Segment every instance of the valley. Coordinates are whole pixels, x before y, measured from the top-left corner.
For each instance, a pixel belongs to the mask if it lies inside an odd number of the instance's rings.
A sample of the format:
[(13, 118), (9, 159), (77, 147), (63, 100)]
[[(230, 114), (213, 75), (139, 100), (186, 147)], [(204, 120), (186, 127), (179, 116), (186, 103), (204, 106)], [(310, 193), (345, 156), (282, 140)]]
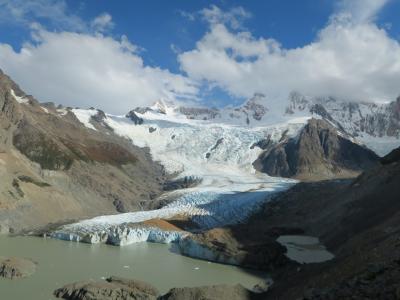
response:
[[(37, 273), (28, 278), (19, 293), (27, 295), (38, 286), (40, 280), (48, 280), (57, 258), (73, 255), (82, 260), (72, 270), (67, 261), (58, 266), (59, 280), (48, 285), (47, 295), (63, 285), (76, 281), (94, 279), (94, 285), (77, 289), (97, 289), (109, 275), (146, 280), (159, 288), (162, 295), (174, 287), (242, 283), (247, 290), (233, 291), (261, 299), (287, 289), (280, 279), (289, 275), (296, 284), (287, 292), (300, 295), (302, 281), (315, 276), (315, 269), (305, 264), (305, 278), (297, 278), (294, 272), (300, 265), (292, 256), (295, 248), (320, 255), (321, 266), (344, 259), (339, 247), (346, 247), (346, 242), (336, 236), (342, 234), (336, 225), (349, 215), (345, 207), (357, 202), (357, 181), (363, 188), (358, 195), (369, 197), (368, 180), (377, 172), (389, 181), (396, 168), (389, 172), (380, 157), (390, 152), (394, 145), (400, 145), (397, 111), (399, 100), (378, 109), (369, 106), (356, 108), (345, 106), (341, 101), (302, 98), (297, 94), (291, 94), (286, 107), (265, 107), (264, 95), (256, 95), (240, 107), (219, 109), (183, 107), (162, 99), (150, 107), (138, 107), (121, 116), (106, 113), (98, 109), (71, 108), (40, 102), (24, 93), (7, 75), (1, 73), (0, 88), (2, 104), (0, 170), (2, 175), (0, 207), (0, 223), (2, 232), (18, 236), (1, 238), (4, 246), (0, 256), (17, 255), (39, 260)], [(163, 258), (168, 265), (155, 264), (163, 270), (177, 270), (179, 285), (175, 284), (162, 272), (148, 267), (156, 257)], [(30, 245), (37, 248), (34, 252), (49, 254), (49, 260), (21, 251)], [(131, 261), (142, 261), (136, 274), (123, 268)], [(378, 133), (367, 128), (377, 118), (384, 120)], [(15, 285), (4, 283), (8, 294), (16, 293)], [(90, 269), (85, 260), (92, 266), (102, 261), (103, 269)], [(336, 195), (329, 192), (333, 187), (341, 201), (327, 201)], [(270, 287), (265, 281), (268, 276), (278, 281)], [(112, 261), (125, 256), (122, 268)], [(357, 117), (347, 115), (349, 109), (358, 111)], [(74, 292), (74, 287), (66, 286), (62, 293)], [(283, 242), (290, 237), (305, 243)], [(202, 269), (201, 280), (191, 274)], [(372, 194), (380, 187), (371, 183)], [(305, 261), (313, 262), (310, 257), (304, 256)], [(179, 290), (184, 294), (192, 290)]]

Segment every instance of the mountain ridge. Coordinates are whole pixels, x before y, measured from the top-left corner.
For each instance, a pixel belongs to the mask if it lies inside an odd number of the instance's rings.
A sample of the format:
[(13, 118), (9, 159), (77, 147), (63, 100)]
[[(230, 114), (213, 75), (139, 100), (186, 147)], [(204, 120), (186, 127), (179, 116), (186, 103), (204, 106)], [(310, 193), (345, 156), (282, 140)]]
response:
[[(62, 222), (68, 219), (80, 219), (105, 214), (144, 210), (165, 205), (174, 200), (164, 189), (165, 183), (173, 179), (178, 181), (184, 178), (194, 178), (200, 189), (207, 189), (204, 193), (207, 200), (212, 194), (208, 189), (215, 190), (215, 183), (225, 196), (233, 188), (238, 191), (247, 192), (251, 187), (269, 190), (268, 184), (279, 186), (278, 181), (287, 182), (283, 179), (270, 177), (254, 170), (253, 164), (268, 147), (276, 147), (297, 137), (314, 116), (307, 114), (283, 114), (269, 120), (268, 115), (272, 113), (272, 108), (267, 108), (261, 104), (265, 99), (264, 95), (258, 94), (240, 108), (227, 108), (220, 119), (213, 113), (215, 109), (189, 108), (184, 109), (166, 101), (158, 103), (151, 107), (134, 109), (124, 116), (113, 116), (95, 108), (85, 109), (56, 106), (51, 103), (40, 103), (31, 96), (27, 96), (8, 76), (2, 74), (0, 78), (0, 97), (1, 117), (0, 138), (2, 151), (0, 170), (5, 179), (0, 186), (3, 198), (0, 204), (0, 221), (16, 230), (31, 226), (41, 226), (53, 222)], [(333, 122), (318, 115), (319, 122), (325, 122), (336, 139), (340, 137), (361, 150), (356, 140)], [(249, 211), (256, 208), (262, 197), (261, 192), (249, 207)], [(309, 160), (310, 175), (320, 162)], [(332, 156), (328, 164), (340, 166), (335, 160), (344, 158)], [(347, 175), (354, 176), (368, 165), (363, 165)], [(19, 215), (27, 220), (18, 224), (12, 215)], [(272, 175), (296, 177), (296, 174), (268, 173)], [(337, 172), (330, 172), (327, 177), (339, 176)], [(211, 115), (214, 119), (204, 119), (204, 115)], [(236, 207), (232, 207), (232, 214), (237, 215)], [(66, 205), (66, 213), (59, 208)], [(156, 197), (165, 194), (167, 199)]]
[(52, 222), (64, 222), (68, 220), (143, 208), (150, 204), (153, 198), (162, 191), (165, 174), (163, 167), (151, 160), (148, 150), (136, 147), (121, 137), (88, 131), (71, 111), (41, 104), (31, 96), (26, 95), (9, 77), (1, 72), (0, 77), (0, 172), (2, 179), (0, 183), (0, 224), (2, 228), (10, 228), (16, 231), (45, 225)]
[(262, 94), (256, 94), (241, 105), (237, 107), (212, 108), (197, 106), (193, 107), (177, 104), (170, 101), (161, 100), (149, 107), (139, 107), (133, 110), (139, 115), (162, 114), (177, 118), (184, 118), (192, 120), (215, 122), (252, 127), (263, 126), (299, 117), (313, 117), (326, 119), (343, 132), (375, 151), (382, 156), (400, 144), (400, 97), (389, 103), (357, 102), (353, 102), (327, 97), (307, 97), (297, 92), (292, 92), (288, 97), (287, 101), (280, 104), (275, 103)]

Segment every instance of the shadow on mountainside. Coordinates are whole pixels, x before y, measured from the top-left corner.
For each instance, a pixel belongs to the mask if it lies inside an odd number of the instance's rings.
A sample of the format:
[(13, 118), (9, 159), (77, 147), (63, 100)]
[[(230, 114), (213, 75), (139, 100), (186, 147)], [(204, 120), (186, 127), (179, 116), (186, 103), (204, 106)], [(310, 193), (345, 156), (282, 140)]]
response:
[[(235, 258), (241, 267), (266, 270), (272, 274), (275, 283), (267, 293), (261, 296), (265, 299), (324, 299), (348, 299), (353, 293), (357, 299), (398, 299), (400, 288), (399, 256), (400, 239), (400, 148), (381, 159), (380, 165), (365, 172), (353, 180), (334, 180), (315, 182), (300, 183), (288, 190), (275, 196), (263, 207), (262, 211), (254, 215), (243, 224), (221, 228), (215, 228), (191, 237), (196, 243), (212, 250), (215, 261), (231, 263), (230, 258)], [(288, 234), (303, 234), (318, 237), (329, 250), (335, 254), (335, 258), (324, 263), (303, 265), (290, 261), (285, 255), (285, 248), (276, 241), (276, 237)]]
[[(390, 299), (393, 295), (398, 298), (400, 287), (399, 283), (400, 273), (395, 271), (399, 257), (400, 233), (400, 149), (397, 149), (381, 160), (381, 165), (363, 173), (353, 181), (331, 181), (316, 183), (301, 183), (287, 192), (280, 195), (265, 207), (262, 213), (254, 217), (249, 223), (255, 230), (259, 227), (270, 228), (277, 225), (302, 228), (305, 234), (319, 237), (324, 244), (335, 254), (336, 258), (326, 263), (305, 265), (294, 267), (289, 265), (274, 274), (275, 284), (266, 297), (273, 299), (297, 299), (305, 294), (304, 299), (347, 299), (353, 295), (357, 299)], [(235, 238), (241, 239), (240, 235), (235, 235)]]

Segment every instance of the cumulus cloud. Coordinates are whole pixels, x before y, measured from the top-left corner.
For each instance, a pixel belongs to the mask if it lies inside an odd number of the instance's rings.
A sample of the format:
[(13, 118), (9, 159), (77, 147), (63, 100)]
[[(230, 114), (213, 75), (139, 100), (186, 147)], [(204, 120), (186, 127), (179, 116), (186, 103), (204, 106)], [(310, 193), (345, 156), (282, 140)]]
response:
[(226, 11), (221, 10), (220, 8), (215, 5), (211, 5), (210, 7), (202, 9), (200, 12), (200, 14), (203, 18), (205, 20), (211, 24), (218, 24), (223, 23), (228, 25), (234, 29), (238, 29), (242, 27), (243, 21), (251, 17), (251, 13), (246, 10), (240, 6), (231, 8), (230, 10)]
[(226, 20), (211, 19), (209, 31), (197, 43), (195, 49), (182, 53), (178, 57), (181, 68), (191, 78), (201, 81), (206, 85), (217, 86), (237, 97), (250, 97), (256, 92), (264, 93), (273, 98), (285, 98), (291, 91), (296, 90), (308, 95), (321, 96), (329, 95), (352, 100), (393, 100), (400, 92), (398, 84), (400, 77), (400, 46), (398, 41), (391, 38), (384, 29), (373, 23), (374, 17), (387, 1), (380, 0), (374, 1), (342, 1), (339, 9), (330, 19), (326, 27), (319, 32), (315, 41), (305, 46), (293, 49), (287, 49), (281, 46), (278, 41), (266, 38), (256, 38), (248, 31), (234, 30), (228, 26)]
[[(0, 67), (11, 76), (27, 91), (42, 101), (52, 101), (67, 105), (84, 107), (95, 106), (114, 113), (123, 113), (136, 106), (148, 105), (160, 98), (198, 100), (201, 85), (206, 90), (218, 87), (235, 97), (246, 98), (258, 92), (268, 95), (270, 99), (286, 99), (288, 94), (294, 90), (313, 96), (334, 96), (352, 100), (393, 100), (400, 92), (398, 84), (400, 77), (400, 44), (374, 23), (375, 17), (388, 0), (342, 0), (324, 28), (318, 34), (312, 43), (295, 49), (287, 49), (276, 40), (264, 37), (256, 38), (251, 32), (244, 30), (243, 21), (252, 15), (240, 6), (224, 11), (213, 5), (189, 16), (208, 21), (208, 30), (191, 51), (182, 52), (177, 45), (171, 45), (177, 56), (183, 74), (175, 74), (165, 69), (145, 65), (140, 55), (140, 48), (125, 36), (115, 38), (110, 32), (114, 25), (111, 14), (103, 13), (90, 22), (82, 21), (78, 16), (69, 14), (65, 2), (61, 0), (12, 1), (0, 0), (0, 23), (8, 18), (31, 27), (32, 41), (23, 45), (19, 51), (9, 45), (0, 43)], [(32, 23), (45, 18), (57, 24), (58, 31), (50, 32), (39, 23)]]
[(25, 44), (20, 51), (16, 51), (10, 46), (6, 44), (0, 44), (0, 66), (20, 84), (24, 90), (35, 95), (40, 101), (52, 101), (73, 106), (85, 107), (94, 106), (113, 113), (124, 113), (135, 106), (148, 105), (160, 98), (178, 99), (183, 98), (194, 99), (198, 89), (191, 80), (181, 75), (173, 74), (167, 70), (155, 67), (146, 66), (142, 59), (136, 51), (137, 47), (124, 36), (119, 40), (99, 34), (93, 35), (86, 33), (62, 32), (56, 33), (47, 31), (40, 28), (35, 33), (35, 43)]
[(23, 25), (28, 25), (39, 20), (45, 20), (51, 23), (55, 28), (68, 28), (69, 30), (80, 31), (86, 30), (87, 24), (78, 16), (68, 12), (68, 8), (66, 2), (63, 0), (0, 0), (0, 23), (10, 23), (12, 24), (17, 23)]
[(243, 23), (246, 19), (251, 18), (252, 14), (240, 6), (233, 7), (226, 11), (221, 9), (215, 5), (211, 5), (211, 6), (204, 8), (199, 11), (193, 12), (178, 10), (179, 15), (190, 21), (200, 20), (199, 19), (211, 24), (216, 24), (223, 23), (234, 29), (238, 29), (242, 28)]
[(338, 12), (333, 16), (335, 17), (340, 16), (345, 17), (355, 23), (361, 23), (373, 21), (376, 17), (378, 13), (390, 0), (342, 0), (338, 2), (337, 8)]
[(91, 22), (91, 26), (95, 31), (100, 32), (105, 32), (111, 30), (114, 26), (114, 24), (112, 20), (112, 16), (110, 14), (106, 13), (103, 13), (98, 16)]

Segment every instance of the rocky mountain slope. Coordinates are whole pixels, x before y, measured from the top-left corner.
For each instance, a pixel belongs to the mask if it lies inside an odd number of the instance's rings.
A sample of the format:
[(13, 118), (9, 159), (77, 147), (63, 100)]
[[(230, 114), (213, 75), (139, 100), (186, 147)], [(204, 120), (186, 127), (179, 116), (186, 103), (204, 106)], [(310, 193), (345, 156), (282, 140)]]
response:
[[(255, 267), (262, 267), (271, 271), (274, 281), (272, 288), (264, 295), (263, 299), (320, 299), (396, 299), (399, 288), (398, 255), (400, 232), (400, 204), (398, 196), (400, 192), (400, 147), (381, 160), (381, 164), (352, 180), (338, 180), (299, 184), (285, 192), (277, 195), (274, 199), (266, 204), (261, 212), (255, 215), (244, 224), (211, 230), (187, 238), (197, 244), (197, 251), (186, 251), (188, 256), (202, 257), (196, 254), (213, 253), (205, 259)], [(277, 236), (303, 234), (318, 237), (335, 255), (334, 259), (323, 263), (302, 265), (290, 260), (276, 259), (285, 253), (276, 242)], [(275, 249), (274, 255), (270, 257), (271, 249)]]
[(377, 164), (378, 157), (374, 152), (363, 146), (353, 142), (350, 137), (347, 137), (328, 122), (324, 120), (311, 119), (301, 130), (295, 138), (285, 138), (278, 143), (272, 143), (267, 140), (264, 144), (265, 149), (254, 163), (255, 168), (272, 176), (289, 177), (308, 180), (318, 180), (336, 177), (353, 177), (363, 171)]
[(163, 100), (158, 101), (154, 106), (145, 108), (138, 108), (134, 110), (141, 114), (152, 112), (172, 116), (183, 116), (187, 119), (191, 119), (255, 127), (269, 125), (290, 119), (307, 116), (324, 119), (343, 132), (374, 151), (381, 156), (385, 155), (400, 145), (400, 97), (391, 103), (378, 103), (361, 101), (355, 102), (329, 97), (308, 97), (296, 92), (292, 92), (286, 101), (270, 99), (264, 94), (256, 94), (242, 105), (237, 107), (214, 108), (194, 107), (189, 107)]
[[(106, 225), (118, 226), (123, 222), (141, 222), (155, 218), (173, 217), (178, 214), (193, 216), (201, 226), (209, 228), (241, 220), (258, 207), (268, 195), (289, 187), (292, 182), (282, 179), (271, 178), (267, 175), (312, 179), (354, 176), (373, 165), (377, 158), (371, 151), (357, 144), (357, 140), (341, 126), (322, 114), (313, 115), (319, 120), (311, 120), (312, 115), (291, 113), (276, 114), (276, 108), (264, 106), (263, 102), (269, 102), (264, 95), (258, 94), (238, 108), (226, 108), (221, 110), (178, 106), (167, 101), (161, 101), (151, 107), (134, 109), (124, 116), (113, 116), (95, 108), (85, 109), (56, 106), (51, 103), (40, 103), (31, 96), (26, 95), (10, 78), (1, 72), (0, 83), (1, 124), (0, 139), (0, 171), (5, 180), (1, 182), (0, 222), (3, 228), (8, 227), (19, 229), (54, 222), (66, 222), (70, 219), (81, 219), (99, 215), (144, 210), (166, 206), (164, 210), (113, 217)], [(183, 187), (183, 191), (175, 191), (167, 186)], [(95, 219), (95, 228), (106, 228)], [(194, 184), (184, 185), (174, 183), (187, 182), (188, 178)], [(268, 175), (257, 172), (252, 163), (260, 170)], [(171, 182), (171, 176), (177, 176)]]
[[(194, 234), (186, 239), (194, 243), (184, 254), (209, 260), (269, 270), (273, 277), (273, 283), (266, 292), (258, 290), (258, 294), (240, 287), (222, 286), (172, 289), (160, 299), (309, 299), (397, 299), (398, 294), (400, 274), (398, 270), (400, 258), (398, 252), (400, 233), (400, 205), (398, 200), (400, 173), (400, 147), (382, 159), (380, 165), (364, 173), (354, 180), (337, 180), (298, 184), (284, 193), (278, 194), (273, 200), (266, 204), (261, 212), (254, 215), (245, 223)], [(290, 234), (307, 234), (319, 237), (335, 255), (334, 259), (318, 264), (300, 264), (289, 259), (284, 248), (276, 242), (277, 237)], [(116, 286), (103, 282), (80, 283), (66, 286), (56, 291), (57, 296), (67, 298), (71, 295), (81, 295), (85, 292), (99, 293), (107, 290), (107, 295), (113, 295), (121, 290), (121, 282), (132, 282), (128, 288), (136, 288), (137, 283), (125, 280), (118, 281)], [(134, 292), (140, 294), (141, 290)], [(179, 245), (185, 247), (185, 243)]]
[(11, 228), (15, 230), (42, 225), (52, 222), (61, 222), (73, 219), (146, 208), (154, 197), (161, 192), (164, 179), (164, 170), (162, 166), (153, 162), (147, 150), (136, 147), (126, 140), (114, 135), (101, 133), (84, 127), (72, 112), (65, 109), (58, 109), (50, 104), (42, 105), (31, 96), (27, 95), (5, 74), (0, 73), (0, 175), (2, 179), (0, 183), (0, 223), (3, 228)]

